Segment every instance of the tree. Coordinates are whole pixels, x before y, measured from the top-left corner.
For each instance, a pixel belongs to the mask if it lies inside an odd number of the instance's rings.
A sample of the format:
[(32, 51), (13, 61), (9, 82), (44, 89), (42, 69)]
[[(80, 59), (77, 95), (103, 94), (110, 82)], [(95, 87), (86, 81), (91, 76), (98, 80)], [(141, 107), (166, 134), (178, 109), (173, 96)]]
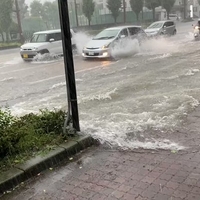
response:
[(107, 7), (111, 12), (115, 22), (116, 24), (117, 19), (118, 15), (119, 17), (121, 5), (121, 0), (107, 0)]
[(82, 9), (85, 16), (88, 20), (89, 26), (90, 26), (92, 16), (94, 12), (95, 6), (95, 2), (94, 4), (93, 0), (83, 0), (83, 2)]
[(26, 15), (28, 12), (28, 7), (26, 3), (25, 4), (25, 0), (18, 0), (18, 2), (20, 13), (20, 18), (23, 19), (24, 19)]
[(43, 4), (39, 2), (41, 1), (37, 0), (34, 0), (30, 5), (30, 12), (32, 17), (42, 17), (43, 9)]
[(56, 1), (52, 2), (46, 2), (43, 4), (43, 8), (42, 19), (48, 24), (50, 28), (55, 29), (60, 28), (59, 14), (58, 5)]
[(130, 4), (132, 9), (135, 13), (137, 18), (137, 21), (139, 21), (139, 15), (143, 8), (143, 1), (141, 0), (130, 0)]
[(175, 3), (175, 0), (164, 0), (162, 3), (163, 9), (164, 7), (167, 13), (167, 19), (169, 19), (169, 15), (171, 11), (171, 10), (173, 7)]
[(9, 41), (9, 29), (11, 25), (12, 21), (12, 17), (11, 16), (13, 9), (13, 4), (12, 0), (0, 0), (0, 8), (3, 8), (1, 9), (0, 10), (0, 29), (1, 31), (6, 33), (6, 41)]
[(146, 0), (146, 7), (150, 9), (152, 9), (153, 13), (153, 21), (155, 21), (155, 8), (161, 5), (161, 0)]

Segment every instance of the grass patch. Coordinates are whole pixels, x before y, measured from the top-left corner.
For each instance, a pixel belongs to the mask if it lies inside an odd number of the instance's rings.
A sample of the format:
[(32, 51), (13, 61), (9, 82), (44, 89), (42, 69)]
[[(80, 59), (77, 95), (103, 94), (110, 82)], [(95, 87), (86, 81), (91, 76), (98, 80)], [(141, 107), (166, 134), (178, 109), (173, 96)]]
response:
[(21, 45), (21, 44), (16, 42), (14, 43), (0, 43), (0, 48), (11, 47), (20, 47)]
[(0, 110), (0, 172), (4, 171), (12, 167), (17, 164), (22, 163), (28, 159), (41, 153), (48, 152), (53, 149), (59, 144), (68, 141), (68, 136), (63, 134), (63, 127), (65, 119), (65, 112), (61, 110), (47, 111), (49, 110), (41, 110), (39, 114), (35, 114), (31, 113), (22, 117), (18, 117), (12, 116), (9, 109)]

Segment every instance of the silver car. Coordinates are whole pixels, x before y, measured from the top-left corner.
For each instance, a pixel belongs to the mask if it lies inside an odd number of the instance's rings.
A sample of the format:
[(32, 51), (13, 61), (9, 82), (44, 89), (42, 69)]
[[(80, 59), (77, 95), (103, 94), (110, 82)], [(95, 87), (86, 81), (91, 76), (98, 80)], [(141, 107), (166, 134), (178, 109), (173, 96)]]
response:
[(118, 27), (114, 27), (105, 29), (93, 38), (90, 42), (86, 44), (82, 51), (82, 56), (85, 58), (107, 58), (112, 57), (111, 49), (118, 43), (126, 39), (138, 39), (140, 43), (141, 41), (141, 40), (147, 37), (147, 36), (143, 29), (139, 26), (122, 26)]
[(174, 22), (175, 21), (169, 20), (165, 21), (158, 21), (153, 23), (146, 29), (145, 30), (146, 34), (150, 37), (153, 37), (163, 35), (175, 35), (177, 32), (176, 26)]

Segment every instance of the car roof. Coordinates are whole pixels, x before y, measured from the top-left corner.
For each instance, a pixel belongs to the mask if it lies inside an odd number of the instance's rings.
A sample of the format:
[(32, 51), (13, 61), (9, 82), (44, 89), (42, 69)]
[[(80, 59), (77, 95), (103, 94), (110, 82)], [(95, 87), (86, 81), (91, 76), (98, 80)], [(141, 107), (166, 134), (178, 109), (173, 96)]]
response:
[[(61, 29), (57, 29), (53, 30), (49, 30), (36, 32), (33, 34), (46, 34), (59, 33), (61, 32)], [(71, 29), (70, 29), (71, 31), (73, 30)]]
[(129, 26), (119, 26), (107, 28), (104, 30), (118, 30), (121, 29), (119, 30), (126, 28), (133, 28), (133, 27), (137, 28), (141, 28), (141, 26), (131, 25)]
[(156, 21), (151, 24), (157, 23), (161, 23), (170, 22), (175, 22), (172, 20), (165, 20), (161, 21)]

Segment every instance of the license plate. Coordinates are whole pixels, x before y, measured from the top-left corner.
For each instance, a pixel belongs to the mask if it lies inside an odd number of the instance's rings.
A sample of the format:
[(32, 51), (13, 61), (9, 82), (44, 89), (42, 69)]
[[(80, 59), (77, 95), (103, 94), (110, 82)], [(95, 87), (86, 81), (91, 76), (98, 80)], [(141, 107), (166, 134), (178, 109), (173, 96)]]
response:
[(28, 58), (28, 54), (23, 54), (23, 58)]
[(89, 52), (89, 55), (93, 56), (94, 54), (94, 52)]

